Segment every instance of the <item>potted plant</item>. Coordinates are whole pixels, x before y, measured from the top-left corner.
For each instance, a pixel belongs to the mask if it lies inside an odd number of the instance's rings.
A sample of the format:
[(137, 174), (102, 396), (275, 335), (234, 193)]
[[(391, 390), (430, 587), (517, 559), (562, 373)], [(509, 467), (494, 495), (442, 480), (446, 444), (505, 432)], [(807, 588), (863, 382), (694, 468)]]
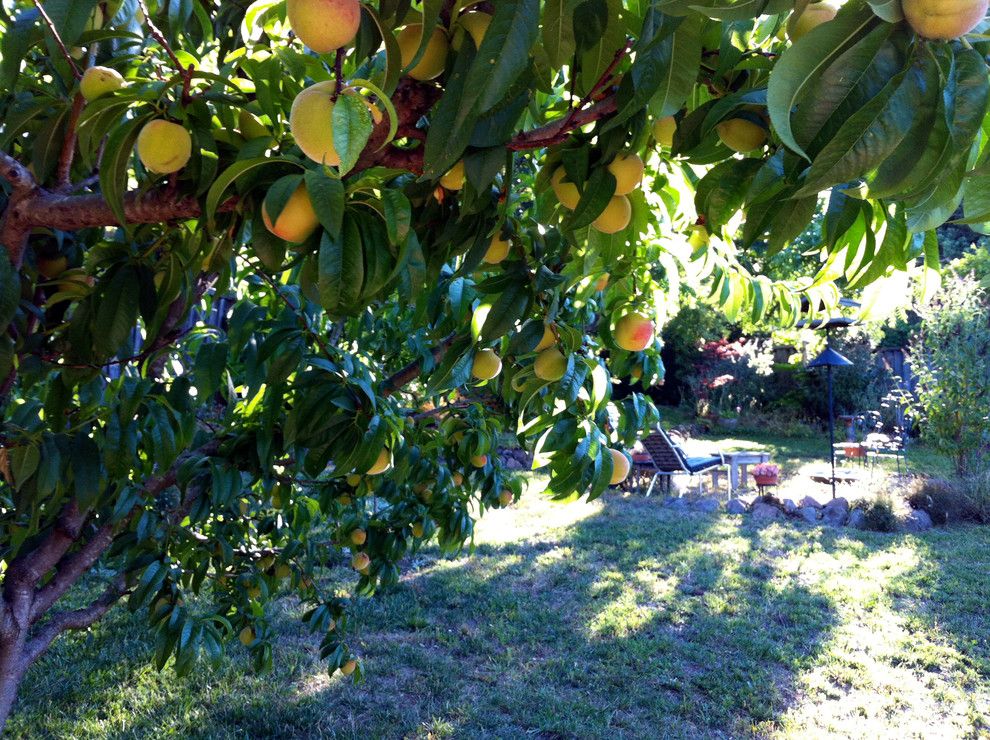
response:
[(772, 463), (759, 463), (752, 468), (752, 473), (755, 483), (759, 486), (777, 485), (779, 478), (779, 466)]

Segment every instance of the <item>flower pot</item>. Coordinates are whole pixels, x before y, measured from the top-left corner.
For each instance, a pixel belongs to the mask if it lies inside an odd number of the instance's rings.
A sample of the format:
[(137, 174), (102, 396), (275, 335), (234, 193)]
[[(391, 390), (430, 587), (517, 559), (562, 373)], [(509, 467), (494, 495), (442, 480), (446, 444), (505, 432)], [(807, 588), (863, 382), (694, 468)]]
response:
[(779, 474), (774, 474), (758, 475), (754, 474), (753, 476), (755, 483), (759, 486), (764, 486), (777, 485), (778, 483)]

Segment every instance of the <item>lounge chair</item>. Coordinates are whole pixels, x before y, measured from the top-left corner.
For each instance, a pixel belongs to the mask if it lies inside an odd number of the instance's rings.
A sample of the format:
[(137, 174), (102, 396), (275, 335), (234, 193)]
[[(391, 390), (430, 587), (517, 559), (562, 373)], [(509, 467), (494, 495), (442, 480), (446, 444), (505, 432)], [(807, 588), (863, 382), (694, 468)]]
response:
[[(646, 467), (655, 471), (645, 496), (650, 496), (658, 479), (665, 478), (661, 483), (661, 490), (669, 494), (671, 487), (671, 477), (676, 474), (685, 474), (692, 476), (711, 470), (713, 477), (713, 485), (718, 486), (718, 473), (727, 466), (722, 456), (718, 453), (705, 456), (688, 456), (685, 452), (663, 429), (659, 428), (642, 440), (642, 444), (651, 461)], [(701, 482), (699, 478), (699, 493), (701, 489)]]

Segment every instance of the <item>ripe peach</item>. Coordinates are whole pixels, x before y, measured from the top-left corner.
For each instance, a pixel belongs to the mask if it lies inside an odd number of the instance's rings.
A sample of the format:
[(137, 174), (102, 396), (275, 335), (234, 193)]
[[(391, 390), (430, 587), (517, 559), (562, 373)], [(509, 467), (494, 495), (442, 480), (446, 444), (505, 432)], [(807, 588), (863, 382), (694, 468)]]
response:
[(553, 346), (556, 342), (556, 337), (554, 333), (552, 324), (544, 324), (544, 332), (540, 341), (533, 350), (536, 352), (541, 352)]
[(677, 124), (674, 116), (666, 116), (656, 120), (653, 125), (653, 135), (658, 144), (668, 148), (672, 147), (674, 134), (676, 130)]
[(183, 168), (191, 157), (192, 141), (190, 134), (182, 125), (162, 119), (153, 119), (143, 126), (137, 138), (137, 153), (142, 163), (149, 171), (160, 174), (170, 174)]
[(551, 186), (559, 202), (566, 208), (573, 211), (577, 206), (580, 200), (580, 194), (575, 184), (566, 180), (566, 174), (565, 170), (561, 165), (553, 174), (551, 178)]
[(293, 243), (300, 243), (306, 240), (315, 230), (319, 226), (319, 221), (309, 196), (305, 183), (301, 183), (297, 189), (293, 192), (273, 224), (264, 204), (262, 206), (262, 217), (265, 225), (271, 233), (286, 241)]
[(745, 153), (763, 146), (767, 138), (767, 132), (762, 126), (747, 119), (741, 118), (731, 118), (718, 123), (715, 128), (719, 139), (729, 148), (737, 152)]
[(561, 379), (564, 375), (566, 371), (568, 362), (566, 357), (555, 347), (552, 347), (543, 351), (538, 355), (534, 364), (534, 373), (538, 378), (548, 381), (556, 381)]
[(633, 312), (623, 316), (616, 322), (613, 334), (616, 344), (622, 349), (629, 351), (641, 351), (651, 345), (654, 339), (655, 329), (653, 322), (641, 314)]
[(612, 458), (613, 466), (613, 470), (610, 482), (611, 485), (616, 485), (622, 482), (627, 478), (630, 471), (631, 464), (629, 458), (623, 453), (618, 450), (611, 448), (607, 448)]
[(493, 349), (485, 348), (476, 353), (472, 366), (472, 374), (476, 379), (487, 381), (497, 376), (502, 371), (502, 362)]
[(86, 69), (80, 81), (80, 92), (86, 101), (91, 101), (122, 87), (125, 79), (114, 69), (101, 66), (94, 66)]
[(306, 46), (318, 53), (327, 53), (343, 47), (353, 41), (359, 29), (361, 16), (361, 6), (359, 0), (286, 0), (286, 10), (289, 24), (296, 35)]
[(950, 40), (965, 35), (983, 20), (987, 13), (988, 7), (988, 0), (903, 0), (902, 10), (910, 26), (922, 37), (938, 40)]
[(290, 112), (290, 130), (296, 143), (307, 157), (320, 164), (335, 166), (340, 165), (340, 158), (334, 146), (332, 120), (334, 105), (332, 97), (336, 89), (336, 83), (332, 81), (325, 81), (313, 85), (301, 91), (294, 100)]
[[(408, 73), (413, 79), (424, 81), (436, 78), (443, 72), (449, 48), (446, 32), (438, 26), (433, 31), (424, 54), (418, 63)], [(401, 54), (403, 68), (407, 66), (413, 59), (419, 47), (423, 33), (423, 24), (409, 24), (399, 34), (397, 39)]]
[(631, 220), (632, 209), (630, 201), (623, 195), (618, 195), (613, 197), (602, 213), (592, 222), (592, 227), (598, 231), (607, 234), (614, 234), (626, 228)]
[(440, 178), (440, 185), (449, 190), (457, 191), (462, 189), (465, 183), (465, 170), (463, 161), (458, 161), (447, 173)]
[(382, 449), (376, 461), (367, 472), (368, 475), (378, 475), (388, 470), (392, 464), (391, 453), (387, 447)]
[(635, 153), (626, 155), (619, 155), (608, 165), (608, 169), (616, 179), (616, 185), (615, 196), (626, 195), (638, 187), (643, 177), (645, 168), (643, 160)]
[(490, 245), (483, 258), (483, 261), (489, 264), (498, 264), (508, 256), (510, 246), (510, 242), (502, 238), (500, 233), (496, 233), (492, 238)]
[(827, 1), (823, 2), (813, 2), (807, 5), (802, 13), (798, 14), (792, 13), (787, 22), (787, 34), (791, 42), (795, 42), (814, 28), (834, 18), (838, 10), (838, 6)]
[[(457, 22), (461, 29), (471, 36), (475, 44), (476, 49), (480, 47), (486, 34), (492, 20), (492, 15), (479, 11), (469, 11), (462, 14), (458, 17)], [(460, 42), (464, 34), (458, 34), (454, 40), (454, 46), (455, 50), (459, 50), (461, 45)]]

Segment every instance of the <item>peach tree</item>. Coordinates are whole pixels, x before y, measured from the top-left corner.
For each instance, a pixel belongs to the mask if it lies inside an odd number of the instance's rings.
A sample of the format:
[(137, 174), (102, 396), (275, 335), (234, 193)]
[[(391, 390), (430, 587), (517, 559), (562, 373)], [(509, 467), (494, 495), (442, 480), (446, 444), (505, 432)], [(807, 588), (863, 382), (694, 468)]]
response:
[[(658, 418), (650, 402), (637, 394), (612, 399), (615, 379), (660, 382), (659, 336), (686, 272), (699, 278), (709, 299), (731, 314), (791, 323), (802, 305), (828, 306), (842, 286), (864, 285), (918, 265), (938, 266), (932, 229), (957, 213), (975, 225), (990, 220), (986, 42), (979, 32), (987, 0), (851, 0), (842, 6), (798, 0), (499, 0), (398, 0), (174, 1), (16, 0), (0, 7), (0, 405), (0, 550), (0, 717), (8, 717), (23, 673), (62, 632), (87, 628), (117, 604), (144, 615), (155, 638), (155, 661), (183, 673), (239, 638), (260, 668), (273, 660), (268, 602), (290, 592), (303, 603), (330, 670), (360, 677), (349, 599), (397, 582), (403, 558), (430, 540), (452, 553), (470, 544), (475, 517), (516, 498), (520, 483), (499, 464), (498, 446), (512, 438), (531, 452), (554, 497), (597, 496), (629, 471), (625, 448)], [(824, 201), (820, 270), (796, 280), (772, 280), (761, 268), (789, 249)], [(357, 571), (348, 593), (317, 576), (340, 563)]]

